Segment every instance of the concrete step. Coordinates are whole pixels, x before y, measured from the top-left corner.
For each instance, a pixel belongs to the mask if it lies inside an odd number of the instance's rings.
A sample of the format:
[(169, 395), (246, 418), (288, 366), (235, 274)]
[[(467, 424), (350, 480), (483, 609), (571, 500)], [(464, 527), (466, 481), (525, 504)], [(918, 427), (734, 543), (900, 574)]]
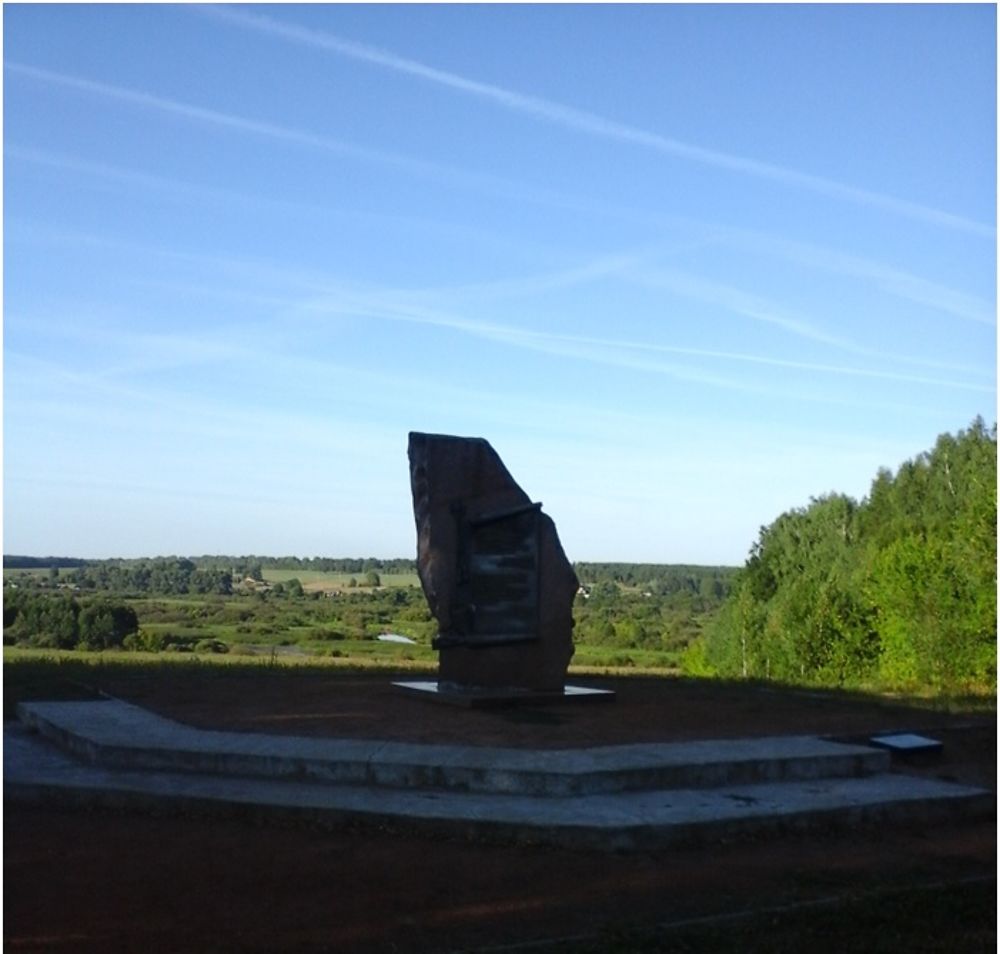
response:
[(890, 773), (856, 778), (823, 778), (754, 784), (726, 784), (717, 788), (621, 792), (562, 797), (372, 787), (305, 780), (254, 778), (104, 767), (79, 761), (21, 725), (9, 725), (4, 732), (4, 798), (103, 808), (209, 813), (271, 821), (293, 820), (329, 826), (358, 821), (430, 832), (577, 847), (618, 850), (645, 849), (765, 833), (775, 834), (871, 824), (928, 823), (944, 818), (983, 817), (995, 812), (995, 799), (990, 791)]
[(165, 719), (143, 709), (115, 700), (95, 702), (31, 702), (17, 707), (20, 721), (77, 756), (104, 767), (299, 780), (380, 788), (417, 789), (558, 797), (650, 790), (707, 788), (727, 785), (872, 775), (888, 770), (891, 755), (884, 750), (803, 736), (550, 750), (532, 750), (468, 746), (420, 745), (371, 740), (342, 740), (200, 730)]

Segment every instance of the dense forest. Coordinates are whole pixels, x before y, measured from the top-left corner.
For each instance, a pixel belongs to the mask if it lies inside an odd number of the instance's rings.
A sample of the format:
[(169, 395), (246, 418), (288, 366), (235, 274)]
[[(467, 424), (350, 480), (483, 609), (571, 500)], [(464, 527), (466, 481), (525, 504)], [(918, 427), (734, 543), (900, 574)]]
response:
[(733, 580), (729, 601), (685, 657), (689, 668), (724, 675), (841, 685), (872, 682), (889, 687), (923, 687), (944, 690), (996, 687), (997, 508), (996, 431), (978, 419), (965, 431), (940, 436), (933, 449), (901, 465), (896, 473), (881, 469), (863, 502), (837, 493), (813, 499), (809, 506), (784, 513), (761, 531), (746, 563)]

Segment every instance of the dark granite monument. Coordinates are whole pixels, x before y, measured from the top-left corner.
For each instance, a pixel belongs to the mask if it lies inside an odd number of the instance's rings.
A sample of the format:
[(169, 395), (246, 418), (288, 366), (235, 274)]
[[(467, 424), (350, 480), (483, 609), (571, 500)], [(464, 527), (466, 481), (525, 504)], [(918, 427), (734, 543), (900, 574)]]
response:
[(409, 435), (410, 476), (417, 535), (417, 565), (422, 587), (440, 629), (432, 645), (440, 652), (438, 683), (405, 683), (403, 687), (429, 690), (461, 699), (566, 696), (593, 692), (565, 686), (566, 670), (573, 654), (572, 605), (579, 583), (559, 541), (554, 523), (516, 483), (493, 448), (484, 439), (413, 433)]

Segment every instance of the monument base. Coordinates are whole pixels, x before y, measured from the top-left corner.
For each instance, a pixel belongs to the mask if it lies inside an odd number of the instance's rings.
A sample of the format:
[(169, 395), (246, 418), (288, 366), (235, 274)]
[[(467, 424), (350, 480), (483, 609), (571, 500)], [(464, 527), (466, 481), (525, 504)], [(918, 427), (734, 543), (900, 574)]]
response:
[(510, 688), (486, 688), (468, 687), (431, 680), (393, 682), (392, 685), (410, 694), (438, 703), (470, 708), (483, 708), (530, 704), (534, 705), (573, 702), (609, 702), (615, 699), (615, 691), (578, 686), (566, 686), (561, 690), (550, 691)]

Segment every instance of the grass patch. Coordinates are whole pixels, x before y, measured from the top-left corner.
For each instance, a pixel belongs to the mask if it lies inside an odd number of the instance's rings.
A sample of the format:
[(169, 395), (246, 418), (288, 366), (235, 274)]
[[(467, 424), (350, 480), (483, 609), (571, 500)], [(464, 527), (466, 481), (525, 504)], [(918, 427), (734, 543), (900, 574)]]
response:
[(632, 670), (647, 673), (680, 673), (679, 652), (665, 650), (630, 648), (622, 648), (576, 644), (570, 671), (581, 672), (604, 670)]
[[(431, 674), (437, 671), (438, 654), (427, 645), (388, 643), (373, 639), (299, 640), (270, 638), (251, 634), (229, 644), (229, 653), (55, 650), (7, 646), (3, 648), (4, 716), (10, 718), (17, 701), (23, 698), (62, 698), (75, 691), (70, 684), (86, 687), (99, 684), (102, 674), (165, 675), (176, 672), (197, 673), (212, 679), (230, 672), (266, 670), (280, 676), (292, 672), (411, 671)], [(578, 646), (569, 673), (570, 678), (592, 676), (651, 678), (692, 683), (736, 693), (806, 694), (839, 703), (854, 701), (981, 717), (996, 716), (996, 697), (991, 695), (941, 696), (882, 692), (876, 687), (841, 689), (804, 687), (757, 680), (724, 679), (683, 675), (673, 663), (673, 653), (659, 651)], [(199, 629), (198, 638), (206, 638), (206, 629)]]
[(414, 658), (416, 646), (378, 643), (369, 648), (346, 652), (340, 656), (322, 656), (303, 654), (283, 654), (264, 647), (260, 655), (200, 653), (160, 653), (113, 651), (91, 652), (3, 647), (4, 719), (14, 718), (17, 702), (33, 699), (49, 700), (95, 698), (105, 678), (142, 680), (181, 673), (204, 678), (224, 678), (229, 674), (266, 671), (278, 678), (304, 673), (396, 671), (430, 672), (436, 668), (436, 660)]

